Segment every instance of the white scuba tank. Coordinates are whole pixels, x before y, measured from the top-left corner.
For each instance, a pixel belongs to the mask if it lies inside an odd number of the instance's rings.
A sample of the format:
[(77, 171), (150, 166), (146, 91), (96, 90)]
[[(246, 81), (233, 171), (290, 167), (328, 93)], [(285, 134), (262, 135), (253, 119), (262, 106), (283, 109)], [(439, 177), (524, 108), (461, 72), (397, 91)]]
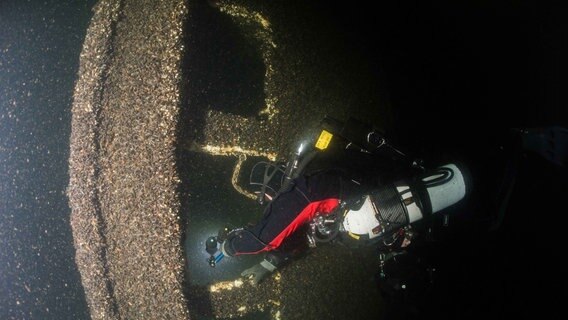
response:
[(431, 173), (412, 181), (400, 181), (391, 186), (383, 187), (364, 196), (363, 204), (355, 210), (348, 210), (343, 216), (342, 229), (355, 238), (361, 236), (367, 239), (375, 238), (420, 220), (430, 213), (436, 213), (455, 204), (464, 198), (466, 194), (466, 183), (463, 172), (457, 165), (450, 163), (439, 167)]

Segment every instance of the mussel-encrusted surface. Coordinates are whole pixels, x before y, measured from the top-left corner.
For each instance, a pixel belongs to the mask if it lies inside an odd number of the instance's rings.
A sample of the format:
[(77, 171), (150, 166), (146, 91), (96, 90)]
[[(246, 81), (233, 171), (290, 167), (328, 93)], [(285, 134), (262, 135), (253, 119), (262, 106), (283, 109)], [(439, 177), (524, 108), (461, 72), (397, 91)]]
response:
[(135, 0), (101, 0), (97, 5), (84, 43), (74, 97), (71, 140), (69, 197), (72, 214), (71, 220), (76, 250), (76, 259), (93, 319), (188, 319), (186, 303), (182, 291), (184, 261), (180, 243), (181, 235), (176, 190), (179, 182), (175, 166), (175, 145), (179, 106), (180, 63), (182, 52), (181, 39), (183, 20), (186, 15), (186, 1)]

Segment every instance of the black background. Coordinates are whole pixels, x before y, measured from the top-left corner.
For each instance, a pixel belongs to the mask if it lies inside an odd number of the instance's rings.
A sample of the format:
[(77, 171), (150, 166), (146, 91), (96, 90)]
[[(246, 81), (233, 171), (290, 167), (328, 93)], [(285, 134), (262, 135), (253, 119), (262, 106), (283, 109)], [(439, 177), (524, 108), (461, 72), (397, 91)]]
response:
[(562, 201), (567, 195), (566, 168), (559, 168), (528, 152), (521, 157), (512, 194), (503, 223), (497, 231), (488, 231), (485, 221), (495, 217), (500, 198), (497, 193), (506, 165), (514, 153), (510, 129), (555, 126), (566, 126), (566, 96), (564, 92), (567, 50), (566, 21), (558, 4), (540, 1), (388, 1), (370, 4), (355, 3), (321, 7), (341, 23), (339, 31), (348, 34), (353, 47), (374, 62), (371, 67), (384, 79), (395, 119), (390, 135), (428, 161), (441, 153), (454, 154), (469, 164), (474, 188), (468, 199), (467, 206), (456, 208), (459, 214), (450, 220), (450, 228), (436, 227), (434, 234), (436, 241), (418, 251), (422, 258), (437, 269), (434, 285), (418, 290), (390, 313), (390, 317), (431, 316), (453, 318), (470, 318), (482, 316), (560, 316), (566, 264), (562, 256), (564, 240), (562, 219), (566, 209)]

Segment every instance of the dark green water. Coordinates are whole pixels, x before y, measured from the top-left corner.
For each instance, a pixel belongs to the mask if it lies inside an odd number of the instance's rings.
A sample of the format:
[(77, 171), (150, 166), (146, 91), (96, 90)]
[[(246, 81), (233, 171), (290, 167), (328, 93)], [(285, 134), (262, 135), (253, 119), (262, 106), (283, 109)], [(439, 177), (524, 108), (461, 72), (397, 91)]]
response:
[(68, 178), (68, 165), (72, 94), (78, 68), (80, 50), (91, 15), (93, 0), (77, 1), (15, 1), (10, 0), (0, 2), (0, 319), (88, 319), (89, 315), (77, 268), (74, 262), (74, 249), (69, 220), (70, 211), (65, 194)]

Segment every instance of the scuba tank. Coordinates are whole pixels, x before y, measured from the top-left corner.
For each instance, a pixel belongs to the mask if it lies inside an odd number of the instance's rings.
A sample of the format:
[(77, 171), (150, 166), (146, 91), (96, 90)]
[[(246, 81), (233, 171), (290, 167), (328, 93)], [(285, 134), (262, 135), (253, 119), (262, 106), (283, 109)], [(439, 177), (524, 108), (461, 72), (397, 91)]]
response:
[[(410, 229), (412, 224), (440, 212), (462, 200), (468, 192), (468, 182), (465, 166), (454, 163), (448, 163), (431, 170), (425, 170), (421, 161), (412, 158), (393, 146), (382, 134), (369, 125), (352, 118), (344, 123), (333, 118), (325, 117), (322, 123), (322, 130), (314, 145), (314, 149), (322, 153), (333, 147), (357, 152), (368, 155), (374, 164), (381, 162), (399, 163), (398, 167), (415, 174), (403, 179), (384, 180), (396, 182), (383, 183), (355, 200), (342, 201), (334, 212), (325, 216), (317, 215), (310, 223), (308, 238), (310, 244), (313, 248), (318, 243), (330, 242), (337, 238), (360, 245), (381, 243), (388, 246), (394, 244), (398, 236), (412, 236)], [(297, 177), (309, 162), (313, 160), (313, 156), (300, 165), (300, 170), (294, 171)], [(295, 161), (287, 163), (294, 167)], [(374, 171), (370, 175), (378, 173)]]
[[(414, 223), (430, 216), (441, 212), (445, 209), (457, 203), (464, 198), (467, 192), (467, 180), (464, 175), (464, 169), (453, 163), (448, 163), (424, 174), (406, 180), (402, 180), (381, 186), (365, 195), (354, 203), (344, 205), (343, 211), (339, 214), (336, 222), (339, 226), (339, 230), (350, 238), (365, 243), (375, 243), (380, 242), (384, 245), (392, 244), (400, 236), (404, 234), (404, 229)], [(314, 240), (321, 240), (319, 235), (315, 233)], [(329, 241), (327, 236), (323, 241)]]

